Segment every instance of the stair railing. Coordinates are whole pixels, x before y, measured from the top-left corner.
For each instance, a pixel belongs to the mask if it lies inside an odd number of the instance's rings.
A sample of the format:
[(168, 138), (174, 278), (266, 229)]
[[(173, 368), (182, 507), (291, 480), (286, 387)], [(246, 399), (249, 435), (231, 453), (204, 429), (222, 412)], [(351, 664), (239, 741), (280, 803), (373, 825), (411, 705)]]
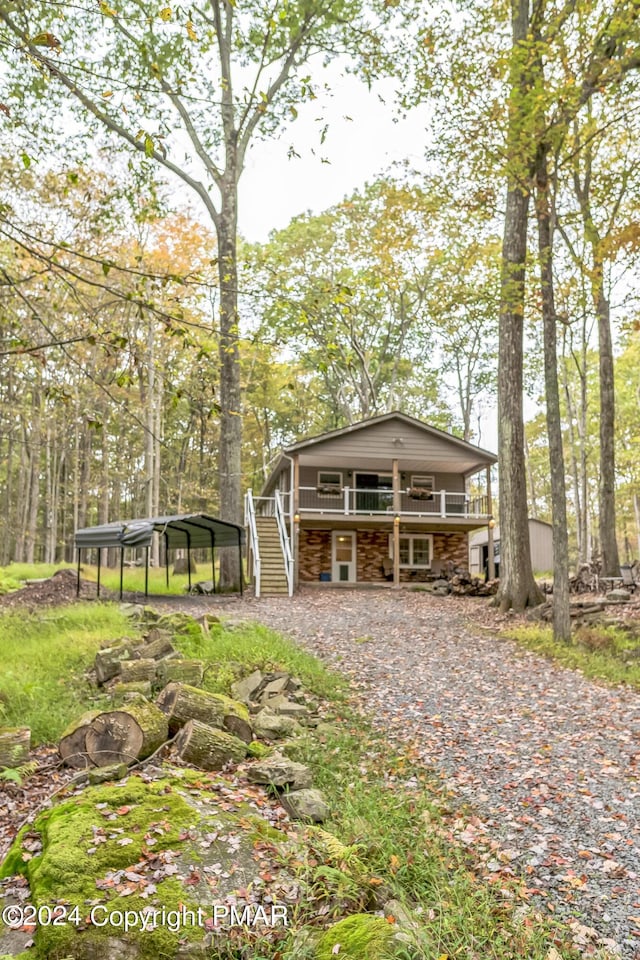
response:
[(289, 597), (293, 596), (294, 570), (294, 564), (286, 522), (281, 493), (277, 488), (275, 491), (275, 515), (278, 528), (284, 561), (288, 592)]
[(255, 507), (252, 493), (249, 489), (245, 495), (245, 525), (248, 531), (249, 545), (251, 552), (253, 568), (254, 592), (256, 598), (260, 598), (261, 576), (261, 566), (258, 535), (256, 522)]

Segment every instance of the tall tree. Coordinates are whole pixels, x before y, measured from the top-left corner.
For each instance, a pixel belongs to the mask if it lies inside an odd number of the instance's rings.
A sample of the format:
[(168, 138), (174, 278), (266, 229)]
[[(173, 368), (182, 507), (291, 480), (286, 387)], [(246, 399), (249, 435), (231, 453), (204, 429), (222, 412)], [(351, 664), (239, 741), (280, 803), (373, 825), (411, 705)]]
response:
[[(33, 91), (40, 96), (71, 104), (86, 130), (102, 130), (183, 183), (199, 199), (216, 230), (219, 283), (220, 446), (218, 455), (220, 512), (224, 519), (241, 522), (241, 460), (242, 408), (239, 355), (238, 274), (237, 249), (238, 189), (248, 150), (256, 136), (271, 134), (288, 118), (296, 115), (296, 104), (315, 95), (308, 77), (299, 78), (299, 70), (316, 53), (327, 59), (336, 52), (365, 47), (372, 36), (360, 0), (316, 1), (281, 5), (263, 4), (259, 0), (240, 7), (230, 0), (212, 0), (200, 7), (169, 6), (156, 0), (129, 0), (115, 9), (103, 0), (97, 8), (90, 2), (56, 4), (0, 1), (0, 20), (4, 25), (4, 44), (13, 48), (14, 70), (23, 72), (25, 63), (34, 71)], [(237, 575), (232, 563), (226, 564), (222, 578), (232, 582)]]
[(512, 0), (512, 50), (509, 83), (508, 127), (505, 145), (509, 162), (502, 256), (502, 273), (499, 336), (498, 400), (500, 484), (501, 581), (498, 599), (501, 609), (521, 609), (542, 599), (532, 574), (527, 510), (522, 389), (523, 383), (523, 333), (528, 220), (533, 160), (531, 130), (525, 119), (531, 107), (534, 65), (530, 43), (529, 0)]

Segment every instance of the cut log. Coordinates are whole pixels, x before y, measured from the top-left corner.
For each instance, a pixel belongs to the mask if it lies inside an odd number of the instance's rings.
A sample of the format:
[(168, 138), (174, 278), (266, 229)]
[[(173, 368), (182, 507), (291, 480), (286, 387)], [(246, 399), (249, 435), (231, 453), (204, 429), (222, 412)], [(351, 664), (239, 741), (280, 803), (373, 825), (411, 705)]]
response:
[(168, 716), (170, 732), (174, 733), (191, 719), (195, 719), (210, 726), (225, 729), (247, 743), (252, 742), (253, 734), (246, 706), (221, 694), (213, 694), (183, 683), (171, 682), (160, 693), (157, 700), (158, 707)]
[(19, 767), (28, 760), (31, 743), (31, 732), (29, 728), (0, 728), (0, 769), (5, 768), (12, 768)]
[(166, 684), (172, 681), (180, 682), (194, 686), (201, 686), (203, 678), (203, 662), (195, 660), (166, 659), (157, 664), (157, 675), (158, 679), (162, 684)]
[(131, 652), (131, 659), (159, 659), (176, 651), (169, 636), (164, 636), (160, 636), (146, 643), (136, 647)]
[(93, 765), (86, 752), (86, 734), (93, 720), (100, 715), (101, 710), (87, 711), (78, 719), (69, 725), (62, 734), (58, 747), (60, 756), (65, 764), (75, 769), (85, 769)]
[(120, 669), (120, 662), (130, 658), (133, 644), (129, 640), (127, 642), (99, 650), (96, 654), (94, 667), (98, 684), (102, 685), (117, 675)]
[(232, 735), (196, 720), (190, 720), (182, 729), (176, 739), (175, 743), (179, 756), (188, 763), (205, 770), (220, 770), (228, 763), (238, 763), (244, 759), (247, 753), (247, 747), (245, 743)]
[(110, 764), (122, 762), (129, 763), (144, 759), (156, 751), (168, 738), (168, 725), (166, 716), (153, 704), (142, 697), (117, 710), (101, 713), (92, 722), (86, 734), (86, 751), (91, 761), (98, 766), (106, 766)]
[(118, 679), (123, 683), (146, 681), (151, 681), (155, 680), (158, 663), (155, 659), (145, 659), (129, 660), (120, 661), (120, 669), (118, 675)]
[(145, 634), (145, 640), (148, 645), (160, 639), (163, 639), (171, 641), (173, 635), (171, 631), (163, 628), (154, 626), (149, 629)]
[(152, 695), (152, 686), (150, 681), (135, 681), (124, 683), (118, 681), (118, 677), (108, 685), (109, 693), (114, 697), (120, 697), (133, 694), (140, 694), (148, 698)]

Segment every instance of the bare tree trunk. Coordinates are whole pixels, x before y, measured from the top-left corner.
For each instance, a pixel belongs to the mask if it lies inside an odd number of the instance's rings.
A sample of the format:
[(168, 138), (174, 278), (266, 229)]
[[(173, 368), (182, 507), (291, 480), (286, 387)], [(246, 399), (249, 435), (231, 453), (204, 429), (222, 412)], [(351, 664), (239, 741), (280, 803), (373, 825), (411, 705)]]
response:
[(16, 562), (23, 562), (25, 558), (25, 551), (26, 531), (28, 515), (28, 491), (31, 487), (27, 485), (29, 476), (27, 451), (28, 437), (26, 426), (23, 420), (21, 427), (22, 441), (20, 451), (20, 463), (17, 489), (22, 492), (26, 491), (17, 501), (16, 511), (17, 529), (15, 551), (14, 558)]
[(16, 421), (11, 417), (11, 413), (14, 409), (13, 384), (10, 366), (7, 375), (7, 409), (8, 413), (7, 426), (8, 441), (6, 463), (6, 479), (4, 516), (5, 520), (5, 535), (2, 539), (0, 550), (1, 564), (6, 565), (12, 557), (12, 546), (14, 542), (16, 514), (14, 503), (13, 490), (14, 432), (16, 428)]
[[(242, 411), (238, 341), (237, 282), (237, 171), (228, 156), (226, 173), (229, 180), (222, 192), (223, 200), (218, 230), (220, 298), (220, 408), (219, 473), (219, 502), (221, 519), (240, 524), (242, 519), (241, 473)], [(229, 548), (221, 550), (220, 578), (222, 587), (232, 588), (238, 584), (239, 573), (236, 551)]]
[(525, 464), (529, 487), (529, 491), (530, 513), (532, 518), (536, 519), (538, 514), (537, 505), (537, 495), (531, 462), (530, 458), (529, 447), (525, 430), (523, 437), (523, 445), (525, 460)]
[[(540, 603), (542, 596), (533, 578), (528, 527), (522, 394), (523, 384), (523, 327), (528, 214), (530, 190), (524, 181), (532, 174), (525, 157), (519, 164), (520, 170), (510, 173), (507, 194), (502, 257), (499, 335), (498, 403), (500, 484), (501, 582), (496, 601), (504, 612), (512, 607), (517, 610)], [(527, 40), (529, 25), (529, 0), (512, 0), (512, 29), (514, 64), (511, 80), (510, 115), (508, 136), (514, 157), (522, 157), (523, 148), (521, 127), (522, 94), (530, 85), (528, 57), (518, 50)]]
[(554, 574), (553, 597), (553, 626), (555, 639), (569, 642), (571, 635), (569, 589), (568, 538), (567, 524), (565, 475), (560, 400), (557, 367), (557, 334), (553, 274), (553, 242), (546, 148), (540, 150), (537, 169), (536, 213), (538, 226), (538, 244), (543, 327), (546, 412), (549, 454), (553, 531), (553, 558)]
[(583, 502), (581, 496), (580, 481), (578, 461), (576, 453), (576, 441), (574, 425), (575, 411), (573, 400), (567, 374), (566, 356), (563, 357), (562, 369), (563, 373), (563, 386), (567, 407), (567, 418), (569, 439), (571, 470), (576, 518), (577, 548), (577, 554), (578, 564), (584, 563), (585, 559), (586, 546), (583, 536)]
[(602, 571), (604, 576), (620, 576), (620, 565), (616, 532), (615, 487), (615, 409), (614, 366), (609, 303), (604, 291), (604, 276), (601, 262), (596, 262), (594, 273), (594, 296), (598, 320), (599, 355), (600, 420), (599, 425), (600, 447), (599, 510), (599, 532), (602, 562)]
[(39, 505), (40, 479), (40, 464), (42, 440), (41, 427), (41, 402), (39, 389), (34, 388), (32, 405), (31, 440), (29, 455), (30, 473), (29, 491), (28, 495), (29, 507), (28, 520), (25, 541), (25, 562), (34, 563)]
[[(153, 453), (154, 463), (153, 486), (153, 516), (160, 515), (161, 445), (162, 429), (163, 390), (164, 382), (161, 367), (157, 372), (156, 381), (154, 435), (154, 448)], [(156, 533), (153, 538), (151, 553), (151, 560), (154, 566), (158, 568), (160, 561), (160, 537)]]

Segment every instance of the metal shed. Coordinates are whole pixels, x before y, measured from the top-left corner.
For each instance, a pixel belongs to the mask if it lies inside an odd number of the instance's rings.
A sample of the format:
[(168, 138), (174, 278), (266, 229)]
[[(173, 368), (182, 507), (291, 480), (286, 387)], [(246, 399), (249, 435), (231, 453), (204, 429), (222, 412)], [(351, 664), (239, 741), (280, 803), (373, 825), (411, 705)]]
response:
[[(240, 587), (241, 594), (243, 589), (242, 548), (245, 541), (244, 529), (239, 525), (202, 514), (187, 514), (111, 522), (107, 524), (76, 530), (74, 540), (78, 555), (77, 591), (79, 595), (81, 557), (82, 549), (98, 549), (97, 596), (100, 597), (100, 548), (120, 548), (120, 599), (123, 594), (124, 550), (128, 547), (145, 547), (145, 596), (148, 596), (149, 549), (152, 542), (153, 534), (157, 533), (164, 538), (166, 559), (166, 582), (169, 583), (169, 549), (186, 549), (189, 561), (191, 548), (211, 548), (212, 576), (215, 592), (215, 547), (237, 546)], [(191, 569), (188, 561), (188, 583), (191, 588)]]
[[(552, 526), (547, 522), (531, 518), (528, 520), (529, 528), (531, 558), (533, 573), (537, 574), (553, 570)], [(487, 563), (488, 543), (488, 530), (484, 528), (469, 537), (469, 572), (475, 576), (483, 574)], [(500, 557), (500, 530), (499, 525), (494, 528), (494, 555), (498, 576)]]

